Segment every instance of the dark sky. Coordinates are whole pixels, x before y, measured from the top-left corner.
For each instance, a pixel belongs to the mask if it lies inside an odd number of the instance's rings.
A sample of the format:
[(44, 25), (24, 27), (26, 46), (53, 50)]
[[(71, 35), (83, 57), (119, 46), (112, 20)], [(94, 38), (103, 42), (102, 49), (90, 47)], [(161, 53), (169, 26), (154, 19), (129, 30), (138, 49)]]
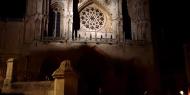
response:
[[(168, 72), (172, 72), (176, 70), (183, 70), (184, 63), (183, 48), (184, 43), (189, 42), (190, 36), (188, 32), (190, 32), (189, 29), (188, 18), (189, 20), (188, 13), (187, 2), (183, 2), (186, 0), (149, 0), (151, 1), (150, 5), (150, 9), (152, 28), (152, 36), (156, 51), (157, 51), (158, 60), (160, 61), (161, 67), (165, 68), (166, 70), (167, 72), (169, 69), (173, 69), (172, 70)], [(164, 73), (165, 71), (165, 70), (163, 71)]]
[(3, 18), (22, 18), (24, 16), (26, 8), (26, 0), (1, 0), (0, 5), (0, 17)]
[[(187, 1), (183, 0), (150, 0), (150, 8), (152, 32), (152, 37), (154, 45), (156, 63), (160, 72), (161, 82), (161, 89), (163, 93), (164, 92), (169, 89), (170, 89), (172, 93), (171, 95), (178, 95), (176, 91), (180, 89), (184, 89), (187, 85), (186, 74), (185, 67), (184, 50), (183, 45), (188, 42), (190, 38), (189, 31), (190, 33), (188, 24), (189, 22), (188, 9)], [(176, 78), (181, 78), (183, 82), (178, 82), (181, 81)], [(162, 93), (161, 95), (165, 95), (166, 94)]]

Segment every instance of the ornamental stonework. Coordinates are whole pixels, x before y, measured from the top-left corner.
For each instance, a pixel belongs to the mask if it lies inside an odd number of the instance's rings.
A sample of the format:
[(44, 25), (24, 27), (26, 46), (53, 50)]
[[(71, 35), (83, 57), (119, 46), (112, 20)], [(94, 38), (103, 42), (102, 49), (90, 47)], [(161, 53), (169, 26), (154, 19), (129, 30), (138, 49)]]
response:
[(88, 31), (96, 31), (102, 28), (105, 22), (105, 17), (103, 13), (98, 8), (94, 7), (90, 7), (92, 6), (88, 7), (87, 7), (83, 9), (80, 13), (80, 17), (82, 28), (83, 28)]

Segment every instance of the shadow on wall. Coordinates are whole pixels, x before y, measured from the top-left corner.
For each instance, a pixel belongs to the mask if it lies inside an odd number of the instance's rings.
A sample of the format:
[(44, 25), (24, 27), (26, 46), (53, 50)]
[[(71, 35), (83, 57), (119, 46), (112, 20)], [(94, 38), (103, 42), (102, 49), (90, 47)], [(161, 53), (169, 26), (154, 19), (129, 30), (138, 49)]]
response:
[[(71, 48), (63, 50), (54, 50), (36, 51), (31, 53), (34, 53), (30, 55), (32, 59), (30, 60), (41, 60), (37, 63), (33, 63), (31, 62), (30, 66), (28, 66), (31, 70), (35, 71), (39, 71), (40, 72), (35, 72), (35, 76), (39, 76), (39, 80), (47, 80), (47, 77), (49, 80), (53, 80), (52, 76), (51, 76), (53, 72), (57, 69), (62, 61), (66, 60), (70, 60), (74, 71), (78, 74), (79, 78), (78, 80), (79, 84), (78, 95), (100, 95), (97, 93), (102, 93), (102, 95), (127, 95), (125, 94), (134, 95), (143, 95), (145, 91), (154, 89), (155, 85), (155, 79), (150, 67), (146, 65), (141, 64), (141, 60), (140, 62), (137, 58), (129, 59), (125, 59), (113, 58), (106, 54), (102, 51), (95, 47), (86, 46), (82, 46), (78, 48)], [(39, 65), (37, 66), (32, 66), (34, 65)], [(37, 67), (35, 68), (30, 68), (32, 67)]]

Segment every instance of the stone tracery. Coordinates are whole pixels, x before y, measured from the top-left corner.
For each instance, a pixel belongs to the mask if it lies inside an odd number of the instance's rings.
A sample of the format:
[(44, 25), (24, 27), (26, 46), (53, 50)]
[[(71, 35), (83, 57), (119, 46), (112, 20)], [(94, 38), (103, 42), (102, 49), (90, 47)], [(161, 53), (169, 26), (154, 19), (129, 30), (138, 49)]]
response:
[(83, 27), (84, 28), (89, 31), (95, 31), (101, 29), (103, 27), (105, 20), (104, 16), (105, 17), (103, 13), (98, 9), (94, 7), (86, 7), (85, 10), (84, 8), (80, 14), (81, 24)]

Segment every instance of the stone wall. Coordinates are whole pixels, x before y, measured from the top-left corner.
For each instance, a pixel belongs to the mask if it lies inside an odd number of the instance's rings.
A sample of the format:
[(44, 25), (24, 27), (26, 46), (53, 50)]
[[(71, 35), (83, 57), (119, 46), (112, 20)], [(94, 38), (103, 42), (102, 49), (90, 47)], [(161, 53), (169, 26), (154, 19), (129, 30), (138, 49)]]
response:
[(16, 60), (14, 68), (15, 78), (16, 81), (21, 81), (32, 80), (34, 81), (39, 80), (39, 76), (41, 67), (44, 61), (48, 59), (51, 61), (53, 61), (53, 64), (60, 64), (59, 61), (61, 61), (68, 57), (73, 59), (70, 60), (77, 60), (74, 58), (80, 58), (80, 54), (83, 54), (81, 53), (86, 51), (85, 50), (80, 48), (83, 45), (89, 47), (95, 47), (91, 49), (98, 49), (98, 51), (96, 52), (106, 54), (106, 56), (110, 56), (112, 58), (117, 58), (122, 60), (135, 59), (133, 58), (140, 60), (139, 64), (146, 65), (153, 65), (154, 63), (152, 49), (151, 45), (147, 45), (143, 46), (139, 45), (120, 44), (122, 45), (116, 44), (104, 44), (88, 43), (85, 45), (81, 43), (65, 43), (53, 42), (48, 44), (38, 43), (38, 46), (30, 48), (26, 54), (19, 57)]
[(131, 26), (132, 36), (133, 40), (144, 40), (151, 41), (151, 28), (150, 19), (149, 4), (149, 0), (127, 0), (128, 4), (129, 13), (131, 20)]
[(53, 83), (55, 82), (51, 81), (43, 81), (41, 82), (16, 82), (12, 83), (10, 88), (8, 89), (2, 89), (2, 92), (5, 93), (20, 93), (26, 95), (53, 95), (54, 84)]
[(0, 37), (1, 35), (0, 40), (0, 49), (2, 49), (1, 53), (2, 52), (11, 53), (18, 53), (18, 51), (21, 47), (23, 43), (23, 36), (20, 35), (23, 35), (24, 28), (24, 24), (22, 20), (20, 21), (11, 21), (7, 20), (9, 21), (0, 21)]
[[(110, 38), (112, 36), (113, 39), (120, 39), (120, 35), (122, 38), (123, 32), (121, 29), (122, 29), (122, 25), (119, 23), (123, 21), (122, 20), (121, 14), (122, 16), (121, 7), (121, 2), (117, 1), (113, 1), (99, 0), (91, 0), (93, 1), (88, 0), (84, 0), (79, 3), (79, 12), (85, 12), (85, 7), (89, 7), (89, 6), (99, 10), (102, 14), (103, 12), (103, 16), (102, 16), (104, 20), (93, 21), (95, 22), (102, 21), (104, 22), (102, 28), (98, 29), (100, 28), (93, 29), (95, 30), (88, 28), (83, 28), (85, 27), (81, 22), (81, 29), (78, 31), (81, 36), (83, 37), (90, 38), (90, 35), (92, 35), (92, 38)], [(82, 15), (82, 13), (79, 14)], [(83, 20), (84, 22), (86, 21), (84, 20)], [(87, 18), (89, 17), (84, 17)], [(94, 16), (96, 16), (95, 14)]]
[[(27, 4), (27, 8), (26, 15), (22, 20), (18, 21), (9, 21), (11, 20), (4, 21), (0, 21), (0, 52), (13, 53), (17, 53), (21, 51), (18, 49), (25, 49), (29, 47), (33, 47), (36, 40), (40, 40), (43, 35), (44, 31), (48, 32), (47, 28), (49, 7), (49, 1), (47, 0), (31, 0), (33, 1), (28, 0)], [(129, 14), (131, 18), (132, 23), (132, 32), (133, 40), (145, 40), (151, 41), (150, 32), (150, 26), (149, 9), (148, 4), (149, 4), (148, 0), (128, 0)], [(107, 13), (108, 16), (111, 22), (109, 22), (110, 31), (117, 35), (118, 34), (119, 34), (121, 39), (119, 40), (123, 40), (122, 35), (123, 37), (122, 30), (122, 23), (121, 2), (105, 0), (93, 0), (97, 6), (98, 6)], [(61, 14), (63, 18), (61, 20), (61, 32), (71, 32), (72, 24), (72, 2), (68, 1), (63, 1), (63, 9)], [(79, 4), (80, 9), (83, 5), (85, 8), (85, 3), (89, 1), (87, 0), (81, 0)], [(111, 36), (107, 34), (108, 36), (106, 37), (110, 38)], [(64, 34), (65, 36), (65, 33), (61, 33)]]
[[(145, 77), (147, 82), (145, 84), (152, 87), (149, 88), (155, 88), (159, 85), (157, 83), (159, 82), (158, 78), (158, 74), (155, 69), (152, 47), (151, 45), (143, 45), (145, 46), (137, 45), (133, 45), (125, 44), (127, 45), (111, 44), (101, 44), (89, 43), (83, 46), (87, 47), (86, 49), (82, 48), (81, 48), (83, 45), (80, 43), (75, 43), (67, 45), (66, 43), (52, 42), (53, 43), (46, 44), (42, 44), (34, 48), (30, 48), (28, 55), (18, 58), (18, 63), (15, 64), (15, 77), (14, 77), (16, 81), (38, 81), (42, 79), (43, 80), (48, 80), (49, 74), (50, 72), (50, 76), (57, 67), (63, 60), (69, 59), (76, 64), (80, 64), (79, 60), (83, 54), (84, 58), (86, 55), (86, 61), (83, 59), (84, 63), (88, 62), (89, 58), (92, 60), (96, 60), (99, 55), (103, 57), (100, 59), (104, 59), (108, 57), (108, 58), (110, 65), (113, 66), (115, 64), (132, 65), (138, 71), (141, 76)], [(49, 66), (47, 62), (46, 65), (43, 65), (45, 60), (51, 61), (50, 66)], [(104, 64), (104, 62), (100, 60), (100, 61), (97, 60), (97, 65)], [(134, 59), (135, 63), (127, 62)], [(92, 55), (90, 58), (89, 54), (91, 55), (98, 54), (99, 54), (93, 57)], [(91, 54), (87, 51), (95, 51), (91, 53)], [(44, 75), (39, 75), (43, 72), (40, 71), (43, 71)], [(44, 67), (45, 71), (41, 69)]]
[[(101, 43), (81, 41), (64, 41), (56, 42), (52, 40), (50, 41), (44, 41), (40, 40), (44, 31), (48, 32), (47, 31), (48, 16), (49, 6), (49, 0), (28, 0), (27, 5), (27, 10), (25, 18), (19, 21), (0, 21), (0, 55), (4, 57), (5, 60), (10, 57), (12, 58), (16, 58), (16, 61), (14, 65), (14, 70), (13, 81), (15, 81), (12, 86), (13, 87), (12, 91), (14, 92), (18, 91), (23, 92), (27, 95), (52, 95), (50, 83), (28, 82), (23, 81), (39, 81), (40, 77), (40, 71), (43, 66), (43, 61), (47, 59), (52, 59), (54, 64), (59, 65), (64, 59), (71, 58), (71, 61), (75, 61), (76, 63), (85, 50), (79, 50), (80, 46), (85, 45), (90, 47), (94, 49), (97, 49), (98, 53), (102, 53), (114, 59), (118, 59), (116, 63), (120, 63), (120, 60), (128, 60), (135, 59), (136, 63), (134, 64), (135, 68), (141, 68), (137, 71), (145, 74), (147, 85), (151, 88), (156, 88), (158, 80), (153, 80), (157, 74), (154, 67), (153, 52), (151, 43), (145, 44), (140, 42), (140, 45), (136, 44), (139, 42), (136, 40), (146, 40), (150, 41), (150, 27), (148, 5), (148, 0), (128, 0), (129, 8), (129, 14), (131, 18), (132, 22), (132, 32), (133, 40), (124, 42), (107, 43), (109, 42)], [(118, 39), (123, 41), (122, 35), (122, 31), (121, 0), (93, 0), (103, 10), (110, 16), (112, 32), (120, 34), (120, 38), (122, 39)], [(72, 25), (72, 4), (71, 0), (64, 0), (63, 3), (62, 17), (63, 15), (61, 26), (62, 26), (61, 31), (67, 32), (71, 33)], [(80, 0), (81, 7), (86, 2), (89, 0)], [(144, 70), (147, 69), (147, 72), (142, 72), (139, 70)], [(6, 73), (1, 71), (0, 73)]]
[(6, 75), (6, 64), (4, 63), (0, 63), (0, 88), (2, 88), (2, 85)]

